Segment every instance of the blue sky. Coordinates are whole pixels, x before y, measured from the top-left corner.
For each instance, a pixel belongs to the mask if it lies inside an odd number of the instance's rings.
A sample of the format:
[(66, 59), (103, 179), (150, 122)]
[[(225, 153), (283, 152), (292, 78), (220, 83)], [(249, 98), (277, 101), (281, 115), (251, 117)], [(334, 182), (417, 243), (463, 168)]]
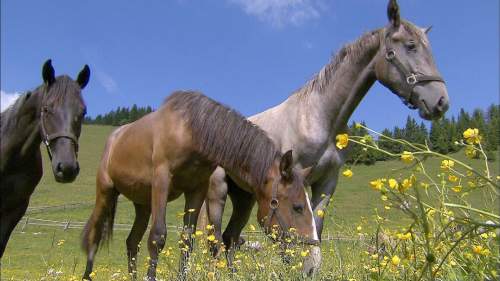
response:
[[(91, 80), (84, 93), (89, 115), (95, 116), (120, 106), (140, 105), (158, 107), (167, 95), (177, 89), (198, 89), (211, 97), (235, 108), (245, 115), (251, 115), (278, 104), (312, 77), (341, 46), (356, 39), (363, 33), (386, 25), (386, 1), (360, 0), (206, 0), (133, 1), (1, 0), (1, 78), (2, 102), (12, 94), (33, 88), (41, 83), (41, 65), (48, 58), (52, 58), (57, 74), (67, 73), (74, 77), (86, 62), (92, 69)], [(403, 17), (421, 26), (434, 25), (429, 36), (437, 65), (447, 83), (451, 104), (448, 115), (457, 113), (461, 106), (470, 111), (477, 107), (484, 108), (492, 103), (499, 103), (499, 1), (406, 0), (399, 1)], [(376, 84), (355, 112), (352, 120), (365, 120), (369, 126), (379, 130), (397, 125), (403, 125), (408, 114), (418, 118), (417, 113), (409, 110), (388, 90)]]

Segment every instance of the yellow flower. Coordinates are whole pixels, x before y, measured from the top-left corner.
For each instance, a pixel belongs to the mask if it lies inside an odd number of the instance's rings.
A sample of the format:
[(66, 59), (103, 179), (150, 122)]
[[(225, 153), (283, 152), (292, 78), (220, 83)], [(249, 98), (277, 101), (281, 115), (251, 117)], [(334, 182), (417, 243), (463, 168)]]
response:
[(94, 271), (90, 273), (89, 276), (90, 277), (93, 279), (96, 275), (96, 272)]
[(209, 280), (214, 280), (215, 278), (215, 273), (213, 272), (209, 272), (208, 271), (207, 276)]
[(400, 261), (400, 258), (396, 255), (394, 255), (391, 260), (391, 263), (395, 266), (399, 265)]
[(456, 182), (458, 181), (458, 177), (454, 175), (449, 174), (451, 175), (448, 176), (448, 180), (451, 182)]
[(309, 250), (304, 250), (306, 251), (301, 251), (301, 256), (304, 257), (308, 256), (309, 254)]
[(342, 175), (348, 178), (350, 178), (354, 175), (353, 174), (352, 170), (348, 169), (344, 170), (342, 174), (344, 174)]
[(481, 136), (479, 134), (479, 130), (476, 128), (468, 128), (467, 130), (463, 132), (463, 136), (465, 140), (468, 144), (479, 144), (481, 140)]
[(407, 240), (411, 238), (411, 232), (408, 232), (404, 234), (400, 233), (397, 233), (396, 236), (398, 239), (403, 240)]
[(206, 226), (206, 230), (211, 230), (215, 227), (214, 226), (209, 224)]
[(371, 187), (375, 190), (378, 191), (382, 190), (382, 189), (384, 186), (384, 184), (382, 180), (381, 179), (377, 179), (375, 180), (370, 182)]
[(319, 209), (318, 211), (317, 209), (317, 215), (318, 217), (323, 218), (325, 213), (323, 210)]
[(212, 242), (216, 240), (214, 239), (216, 239), (214, 235), (212, 234), (213, 235), (209, 235), (207, 238), (207, 240)]
[(196, 210), (194, 209), (188, 209), (189, 214), (190, 213), (192, 213)]
[(198, 229), (195, 233), (195, 236), (199, 236), (203, 235), (203, 231), (199, 230)]
[(449, 170), (449, 169), (454, 167), (454, 163), (455, 164), (453, 160), (448, 160), (446, 159), (441, 162), (441, 169), (445, 170)]
[(218, 261), (216, 265), (219, 269), (227, 267), (226, 266), (226, 261), (223, 259), (222, 259)]
[(64, 244), (65, 240), (63, 239), (62, 239), (57, 242), (57, 246), (60, 246)]
[(381, 198), (382, 201), (387, 201), (388, 199), (389, 198), (385, 195), (382, 195)]
[(336, 136), (336, 144), (337, 148), (342, 149), (346, 147), (347, 147), (349, 139), (347, 134), (340, 134)]
[(252, 231), (256, 231), (256, 227), (252, 224), (249, 225), (249, 230)]
[(458, 185), (453, 187), (452, 186), (452, 190), (457, 193), (458, 193), (462, 190), (462, 186)]
[(398, 184), (399, 185), (397, 181), (398, 180), (396, 180), (392, 178), (391, 177), (388, 181), (389, 186), (391, 189), (395, 189), (398, 188)]
[(475, 147), (474, 149), (473, 145), (468, 145), (465, 149), (465, 154), (467, 157), (472, 159), (472, 158), (476, 157), (476, 152), (477, 154)]
[(405, 163), (410, 164), (414, 159), (413, 153), (406, 151), (404, 151), (401, 156), (401, 160)]
[(363, 127), (364, 126), (360, 123), (356, 122), (355, 124), (355, 128), (357, 128), (358, 129)]
[(400, 190), (402, 192), (406, 191), (408, 189), (413, 186), (411, 185), (413, 184), (411, 179), (404, 179), (401, 185)]
[(360, 226), (356, 226), (358, 227), (356, 228), (359, 233), (362, 229), (362, 226), (358, 225)]
[(474, 254), (488, 256), (490, 254), (490, 250), (488, 249), (486, 249), (479, 245), (475, 245), (471, 247)]

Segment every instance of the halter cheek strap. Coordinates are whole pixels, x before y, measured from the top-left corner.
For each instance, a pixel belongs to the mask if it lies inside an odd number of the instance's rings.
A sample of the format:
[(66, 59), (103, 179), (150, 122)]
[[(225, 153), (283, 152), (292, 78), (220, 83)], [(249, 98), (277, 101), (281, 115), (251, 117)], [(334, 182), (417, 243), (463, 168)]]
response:
[(65, 132), (58, 132), (50, 134), (47, 131), (45, 125), (45, 118), (47, 111), (48, 113), (48, 108), (44, 106), (41, 111), (40, 120), (41, 133), (42, 141), (46, 147), (47, 148), (47, 152), (50, 160), (52, 160), (53, 156), (52, 150), (51, 150), (50, 146), (51, 142), (55, 141), (57, 139), (61, 138), (65, 138), (70, 139), (74, 147), (75, 152), (77, 155), (79, 147), (78, 144), (78, 140), (74, 134)]
[[(267, 217), (266, 223), (265, 224), (265, 228), (271, 231), (272, 227), (271, 222), (273, 217), (275, 216), (282, 231), (280, 238), (284, 238), (289, 236), (289, 225), (285, 221), (278, 211), (279, 207), (279, 201), (277, 197), (278, 187), (281, 177), (274, 179), (272, 187), (272, 195), (270, 203), (270, 211)], [(303, 237), (295, 237), (295, 239), (302, 243), (309, 245), (319, 245), (319, 240), (312, 239)]]
[(405, 92), (401, 98), (406, 105), (414, 110), (417, 107), (411, 102), (414, 88), (417, 84), (425, 82), (437, 81), (438, 82), (445, 83), (444, 79), (440, 76), (436, 75), (429, 75), (421, 74), (413, 72), (406, 67), (401, 61), (398, 57), (396, 51), (391, 45), (388, 34), (386, 35), (385, 46), (386, 50), (385, 59), (390, 63), (396, 67), (401, 74), (405, 77), (406, 87)]

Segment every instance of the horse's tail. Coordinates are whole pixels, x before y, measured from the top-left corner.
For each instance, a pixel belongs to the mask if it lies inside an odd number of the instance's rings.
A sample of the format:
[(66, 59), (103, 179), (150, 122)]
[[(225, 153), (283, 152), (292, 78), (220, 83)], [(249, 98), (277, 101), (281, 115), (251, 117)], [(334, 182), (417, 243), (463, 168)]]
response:
[(96, 203), (93, 212), (85, 226), (82, 235), (82, 247), (85, 252), (88, 253), (96, 252), (101, 240), (104, 240), (104, 245), (112, 238), (114, 219), (116, 211), (117, 201), (119, 193), (111, 186), (104, 187), (102, 183), (100, 183), (98, 178)]

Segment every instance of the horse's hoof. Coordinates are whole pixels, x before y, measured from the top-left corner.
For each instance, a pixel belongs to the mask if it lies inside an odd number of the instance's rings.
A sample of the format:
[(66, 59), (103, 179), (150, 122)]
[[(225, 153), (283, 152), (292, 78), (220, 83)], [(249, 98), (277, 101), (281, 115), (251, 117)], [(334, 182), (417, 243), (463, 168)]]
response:
[(315, 246), (310, 249), (309, 256), (307, 256), (304, 262), (303, 269), (303, 275), (306, 277), (311, 277), (315, 276), (318, 272), (320, 268), (321, 264), (321, 251), (320, 247), (316, 246)]

